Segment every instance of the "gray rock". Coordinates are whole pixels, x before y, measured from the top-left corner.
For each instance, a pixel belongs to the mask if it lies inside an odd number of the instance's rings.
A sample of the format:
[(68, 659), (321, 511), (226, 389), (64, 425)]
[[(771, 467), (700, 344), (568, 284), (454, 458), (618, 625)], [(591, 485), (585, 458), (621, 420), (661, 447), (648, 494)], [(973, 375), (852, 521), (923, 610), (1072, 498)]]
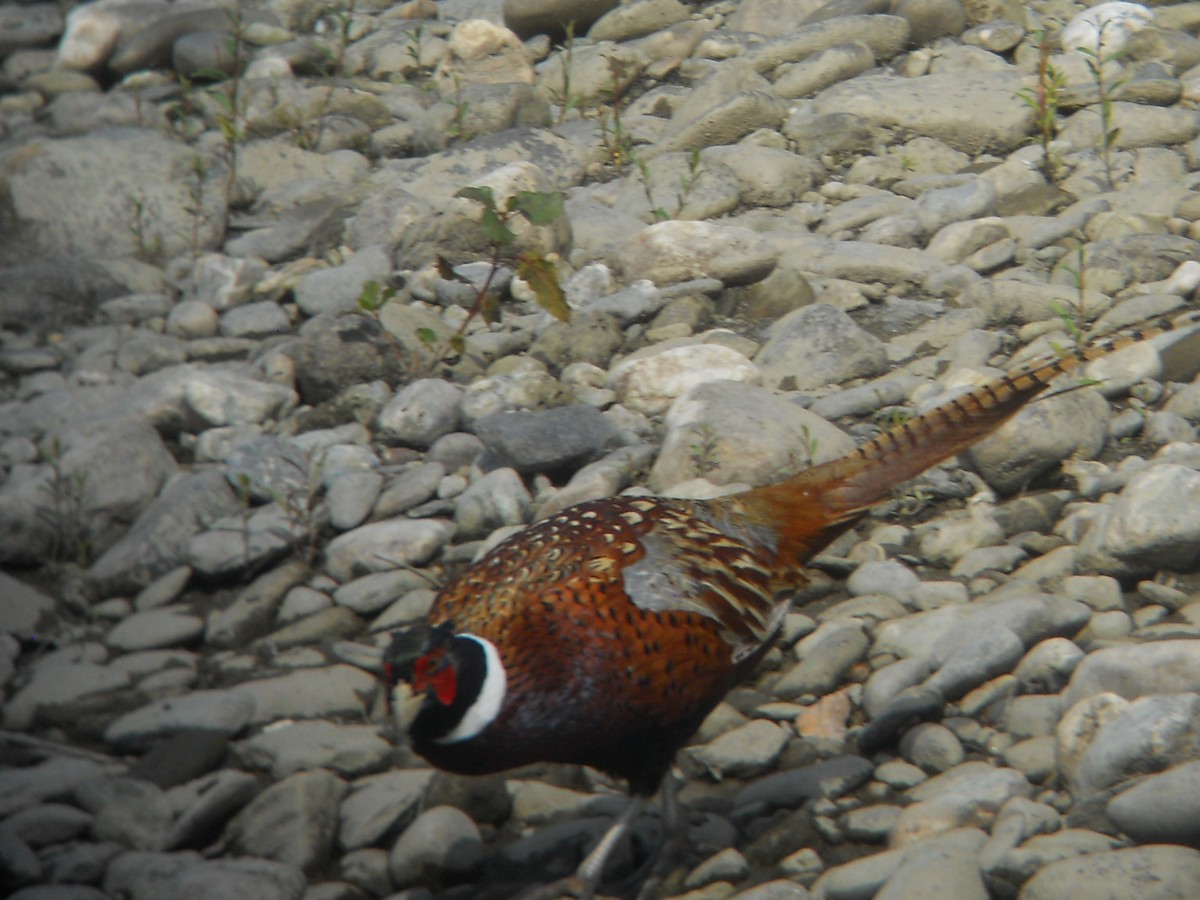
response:
[(453, 807), (440, 806), (424, 811), (403, 833), (392, 848), (389, 858), (389, 868), (395, 885), (401, 888), (415, 884), (432, 876), (444, 881), (454, 882), (463, 880), (473, 875), (483, 861), (484, 851), (478, 827), (465, 813)]
[(760, 380), (758, 369), (747, 357), (731, 348), (714, 344), (686, 344), (667, 348), (650, 355), (630, 357), (613, 366), (607, 381), (623, 405), (649, 416), (665, 413), (674, 400), (699, 384), (717, 381), (731, 381), (755, 384)]
[(1075, 796), (1084, 798), (1120, 784), (1131, 778), (1160, 771), (1170, 766), (1190, 760), (1200, 751), (1200, 693), (1154, 695), (1139, 698), (1100, 725), (1075, 768), (1066, 773)]
[(234, 756), (243, 766), (267, 770), (278, 780), (298, 772), (318, 768), (330, 770), (340, 775), (351, 777), (378, 769), (385, 765), (392, 752), (392, 746), (380, 737), (378, 728), (370, 725), (341, 725), (321, 721), (311, 722), (296, 722), (255, 735), (232, 745)]
[[(374, 516), (378, 518), (394, 517), (425, 502), (433, 497), (447, 472), (447, 466), (439, 460), (408, 465), (386, 482), (375, 505)], [(483, 453), (482, 443), (472, 436), (473, 446), (477, 453)]]
[(182, 475), (169, 482), (157, 497), (145, 508), (125, 534), (96, 560), (88, 571), (88, 577), (106, 596), (146, 586), (156, 578), (176, 569), (185, 558), (189, 539), (221, 517), (234, 513), (238, 507), (234, 492), (221, 474), (212, 470)]
[(979, 633), (975, 639), (959, 645), (927, 680), (925, 686), (934, 689), (950, 700), (958, 699), (974, 688), (997, 676), (1011, 671), (1024, 652), (1024, 645), (1020, 637), (1011, 630), (1002, 626), (996, 626)]
[(975, 153), (985, 149), (1008, 151), (1021, 143), (1032, 121), (1032, 111), (1021, 102), (1015, 92), (1017, 72), (933, 74), (897, 80), (869, 74), (826, 89), (815, 97), (814, 108), (817, 113), (839, 112), (859, 115), (871, 123), (886, 127), (900, 127), (910, 132), (936, 138), (963, 152)]
[(900, 750), (906, 759), (928, 772), (944, 772), (961, 763), (965, 756), (963, 746), (955, 734), (943, 725), (932, 723), (925, 723), (916, 726), (905, 733), (900, 742)]
[(242, 682), (236, 691), (249, 695), (255, 703), (251, 724), (260, 725), (286, 718), (311, 719), (330, 717), (347, 717), (362, 718), (365, 714), (365, 704), (376, 688), (375, 677), (350, 665), (333, 665), (320, 668), (301, 669), (282, 675)]
[(858, 596), (875, 594), (893, 597), (903, 602), (909, 601), (920, 580), (918, 576), (897, 560), (868, 561), (857, 568), (847, 581), (847, 587), (852, 595)]
[(350, 792), (342, 802), (339, 813), (338, 846), (345, 851), (374, 846), (384, 835), (406, 826), (415, 818), (425, 790), (435, 773), (427, 769), (404, 769), (358, 779), (351, 786)]
[(785, 63), (796, 62), (830, 47), (855, 40), (862, 40), (879, 59), (888, 59), (903, 49), (908, 42), (909, 30), (907, 22), (900, 17), (888, 15), (859, 15), (839, 9), (831, 10), (826, 20), (806, 19), (801, 28), (785, 31), (781, 36), (758, 46), (745, 55), (747, 62), (760, 72), (768, 72)]
[(1035, 874), (1023, 887), (1019, 896), (1020, 900), (1069, 900), (1083, 895), (1110, 896), (1135, 896), (1165, 900), (1183, 900), (1191, 895), (1200, 878), (1200, 851), (1177, 846), (1150, 846), (1129, 848), (1096, 853), (1052, 863)]
[(45, 803), (18, 811), (5, 819), (5, 829), (31, 847), (37, 848), (50, 844), (67, 842), (86, 832), (91, 825), (93, 816), (75, 806), (63, 803)]
[(296, 393), (290, 388), (277, 384), (266, 382), (228, 370), (203, 369), (188, 381), (184, 389), (184, 399), (187, 410), (211, 427), (245, 424), (257, 424), (284, 414), (297, 404)]
[(304, 875), (296, 866), (267, 859), (242, 858), (210, 860), (187, 866), (162, 882), (149, 897), (176, 897), (191, 900), (235, 900), (249, 896), (270, 900), (299, 900), (305, 894), (306, 880)]
[(150, 610), (136, 613), (124, 619), (107, 634), (106, 643), (113, 648), (123, 652), (172, 647), (190, 643), (202, 635), (205, 629), (204, 620), (179, 607)]
[(407, 385), (395, 395), (379, 413), (378, 426), (382, 436), (401, 445), (426, 449), (440, 438), (457, 430), (460, 418), (459, 407), (462, 397), (462, 389), (442, 379), (419, 379)]
[(347, 607), (361, 615), (368, 615), (379, 612), (398, 597), (412, 590), (425, 586), (429, 582), (419, 574), (410, 570), (399, 569), (367, 575), (338, 587), (333, 594), (334, 601), (339, 605)]
[(1109, 415), (1107, 404), (1097, 391), (1081, 389), (1057, 395), (1027, 406), (1015, 417), (965, 453), (964, 457), (994, 489), (1006, 494), (1019, 490), (1068, 456), (1085, 459), (1094, 458), (1106, 441)]
[(902, 659), (878, 669), (872, 673), (865, 686), (863, 698), (863, 705), (869, 716), (874, 717), (881, 713), (888, 702), (902, 691), (922, 683), (931, 671), (927, 660), (921, 657), (911, 657), (906, 659)]
[(260, 339), (280, 334), (288, 333), (291, 329), (291, 323), (285, 311), (274, 301), (258, 301), (230, 309), (219, 316), (218, 330), (220, 334), (227, 337)]
[(10, 697), (3, 707), (3, 720), (6, 728), (22, 731), (31, 727), (39, 717), (82, 699), (126, 687), (131, 680), (128, 674), (113, 668), (88, 662), (41, 665), (28, 683)]
[(717, 882), (740, 882), (750, 873), (750, 865), (744, 856), (735, 848), (731, 847), (723, 850), (705, 860), (689, 873), (684, 882), (684, 887), (691, 890)]
[(4, 622), (3, 631), (19, 635), (34, 630), (46, 615), (54, 609), (54, 601), (43, 593), (7, 574), (0, 572), (0, 621)]
[(103, 552), (118, 538), (122, 530), (149, 506), (164, 483), (179, 469), (157, 433), (150, 426), (127, 421), (79, 427), (66, 436), (54, 465), (40, 465), (26, 478), (10, 478), (0, 491), (0, 562), (27, 563), (65, 553), (74, 555), (81, 545)]
[(769, 769), (783, 750), (789, 740), (789, 732), (777, 725), (763, 719), (753, 719), (703, 746), (689, 750), (689, 756), (716, 778), (753, 776)]
[[(659, 221), (665, 216), (672, 219), (698, 221), (716, 218), (732, 211), (738, 206), (740, 197), (740, 181), (732, 168), (714, 158), (693, 162), (691, 153), (667, 152), (646, 161), (646, 171), (625, 177), (615, 200), (617, 207), (645, 222)], [(680, 191), (679, 184), (687, 184), (687, 191)]]
[(834, 620), (823, 624), (814, 632), (800, 641), (795, 650), (802, 661), (785, 673), (776, 683), (774, 689), (779, 696), (794, 697), (810, 693), (821, 694), (837, 686), (848, 669), (863, 658), (870, 644), (861, 624), (855, 620)]
[(1024, 690), (1030, 693), (1056, 693), (1066, 686), (1074, 670), (1085, 656), (1084, 652), (1073, 642), (1065, 638), (1051, 638), (1039, 643), (1028, 651), (1014, 670), (1014, 674), (1021, 683)]
[[(743, 483), (755, 485), (768, 483), (799, 469), (835, 459), (852, 449), (852, 441), (844, 432), (819, 417), (759, 386), (734, 382), (715, 382), (698, 385), (675, 401), (664, 420), (668, 431), (650, 474), (650, 486), (660, 492), (690, 478), (703, 477), (716, 484)], [(743, 439), (746, 434), (756, 434), (756, 440), (750, 445)]]
[(136, 203), (155, 213), (149, 232), (141, 234), (140, 240), (154, 244), (166, 258), (187, 252), (194, 224), (199, 250), (213, 249), (220, 237), (218, 224), (226, 218), (224, 193), (217, 184), (226, 177), (222, 167), (201, 156), (206, 169), (200, 190), (204, 202), (201, 211), (193, 217), (188, 175), (196, 151), (152, 129), (124, 128), (81, 137), (42, 141), (38, 154), (13, 175), (4, 203), (4, 219), (13, 223), (12, 236), (15, 240), (29, 239), (43, 247), (77, 257), (102, 259), (134, 258), (144, 250), (130, 224)]
[(330, 574), (340, 581), (401, 566), (420, 566), (432, 558), (448, 541), (451, 531), (449, 524), (442, 520), (425, 519), (419, 520), (393, 519), (367, 524), (343, 533), (332, 540), (326, 548), (326, 566)]
[(900, 900), (946, 890), (950, 896), (983, 900), (990, 896), (980, 873), (977, 857), (987, 838), (987, 834), (977, 828), (962, 828), (945, 833), (907, 848), (903, 852), (900, 865), (874, 897), (883, 900)]
[(1122, 832), (1139, 843), (1154, 844), (1183, 844), (1200, 850), (1200, 763), (1193, 761), (1174, 766), (1161, 773), (1151, 775), (1118, 794), (1107, 804), (1106, 813)]
[[(351, 386), (381, 380), (392, 384), (400, 379), (405, 365), (378, 321), (363, 315), (344, 315), (339, 317), (323, 316), (312, 319), (301, 328), (299, 340), (287, 346), (287, 351), (296, 362), (296, 387), (303, 401), (310, 404), (317, 404), (330, 399)], [(414, 334), (410, 335), (406, 334), (419, 345)]]
[[(1066, 828), (1049, 834), (1035, 834), (1019, 846), (1011, 848), (994, 859), (989, 859), (984, 868), (991, 884), (1004, 886), (1014, 891), (1038, 871), (1060, 861), (1085, 857), (1092, 854), (1103, 854), (1121, 847), (1120, 841), (1107, 835), (1083, 829)], [(1040, 826), (1039, 831), (1058, 827), (1057, 816), (1051, 825)]]
[(857, 40), (853, 40), (817, 52), (806, 58), (783, 68), (773, 88), (779, 96), (792, 99), (809, 96), (836, 83), (853, 77), (871, 69), (876, 63), (875, 55), (866, 43)]
[(508, 466), (523, 474), (571, 471), (614, 444), (617, 439), (616, 429), (594, 406), (572, 405), (539, 412), (516, 412), (500, 413), (477, 420), (473, 429), (500, 466)]
[[(1111, 107), (1111, 127), (1122, 130), (1114, 144), (1115, 148), (1128, 148), (1170, 145), (1187, 142), (1200, 130), (1200, 119), (1188, 109), (1152, 107), (1126, 101), (1115, 101)], [(1092, 147), (1102, 134), (1098, 122), (1090, 121), (1085, 110), (1080, 110), (1069, 117), (1059, 132), (1060, 137), (1075, 147)]]
[(308, 873), (326, 864), (333, 846), (337, 825), (337, 806), (347, 789), (346, 783), (327, 771), (318, 769), (289, 776), (263, 791), (231, 820), (225, 831), (225, 836), (234, 851), (277, 861)]
[(727, 285), (751, 284), (767, 276), (774, 267), (778, 255), (769, 243), (753, 232), (743, 227), (699, 222), (667, 221), (650, 225), (629, 239), (617, 252), (627, 280), (648, 279), (660, 286), (701, 278), (715, 278)]
[(338, 530), (345, 531), (356, 527), (364, 522), (370, 514), (379, 498), (384, 482), (384, 475), (373, 471), (346, 472), (336, 478), (327, 490), (325, 500), (331, 525)]
[(809, 800), (817, 798), (837, 798), (853, 791), (869, 779), (874, 767), (869, 761), (858, 756), (846, 755), (759, 778), (738, 792), (735, 799), (735, 806), (740, 807), (755, 803), (766, 803), (773, 808), (786, 807), (799, 807)]
[(307, 567), (300, 562), (289, 562), (265, 573), (240, 592), (229, 606), (211, 611), (206, 624), (205, 641), (212, 646), (221, 647), (239, 646), (265, 634), (274, 623), (279, 605), (288, 591), (308, 575)]
[(6, 816), (55, 798), (65, 797), (80, 783), (105, 774), (101, 766), (92, 760), (58, 756), (33, 765), (8, 769), (4, 779), (0, 781), (0, 815)]
[(124, 777), (105, 777), (85, 781), (75, 787), (72, 795), (82, 807), (93, 814), (92, 837), (102, 841), (113, 841), (135, 850), (156, 850), (160, 848), (164, 836), (173, 819), (173, 811), (165, 794), (155, 785), (143, 780)]
[(1186, 569), (1196, 560), (1200, 543), (1200, 534), (1196, 520), (1185, 512), (1200, 498), (1200, 473), (1187, 467), (1164, 463), (1151, 466), (1133, 476), (1105, 519), (1099, 520), (1080, 545), (1079, 565), (1081, 570), (1119, 576), (1143, 574), (1162, 569)]
[(311, 317), (324, 314), (354, 313), (358, 311), (358, 301), (363, 292), (366, 283), (372, 281), (384, 286), (390, 273), (390, 265), (385, 252), (380, 247), (367, 247), (355, 254), (344, 265), (316, 271), (304, 276), (298, 283), (295, 290), (296, 302), (302, 312)]
[(504, 412), (556, 406), (562, 396), (562, 386), (546, 370), (543, 364), (528, 358), (517, 361), (502, 374), (492, 375), (475, 380), (465, 389), (461, 409), (464, 428), (473, 429), (476, 422), (486, 417)]
[(1075, 669), (1066, 690), (1065, 707), (1070, 708), (1081, 700), (1105, 692), (1112, 692), (1128, 699), (1154, 694), (1200, 692), (1200, 639), (1156, 642), (1104, 648), (1089, 653)]
[(42, 865), (34, 850), (15, 830), (7, 826), (0, 828), (0, 869), (4, 874), (6, 882), (12, 885), (20, 885), (38, 881), (42, 873)]
[(261, 789), (253, 775), (231, 769), (222, 769), (172, 789), (168, 794), (174, 808), (183, 809), (162, 839), (162, 848), (167, 850), (205, 846), (218, 833), (232, 815), (245, 806)]
[(772, 386), (795, 390), (809, 389), (860, 377), (867, 377), (882, 374), (887, 364), (884, 346), (860, 328), (843, 312), (828, 304), (814, 304), (789, 314), (770, 327), (768, 340), (755, 360), (762, 369), (764, 382)]
[(185, 695), (154, 701), (115, 720), (105, 731), (105, 741), (118, 748), (130, 749), (146, 745), (162, 737), (189, 731), (209, 731), (232, 735), (240, 731), (250, 720), (255, 708), (253, 698), (237, 689), (224, 690), (194, 691)]
[(460, 541), (485, 537), (497, 528), (527, 524), (532, 510), (532, 498), (517, 472), (509, 467), (491, 471), (477, 479), (454, 499), (456, 536)]
[(910, 789), (909, 796), (915, 802), (903, 810), (892, 836), (893, 846), (906, 846), (937, 833), (951, 830), (971, 821), (982, 809), (996, 809), (1014, 797), (1030, 797), (1034, 788), (1019, 771), (1007, 768), (996, 768), (982, 761), (968, 761)]

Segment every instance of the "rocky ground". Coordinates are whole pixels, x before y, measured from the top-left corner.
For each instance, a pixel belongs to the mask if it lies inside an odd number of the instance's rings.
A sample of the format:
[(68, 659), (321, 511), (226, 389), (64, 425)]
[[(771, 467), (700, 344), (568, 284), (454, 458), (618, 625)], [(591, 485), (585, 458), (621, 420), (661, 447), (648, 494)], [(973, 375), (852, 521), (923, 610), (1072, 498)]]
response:
[[(618, 804), (620, 787), (591, 772), (552, 767), (475, 780), (431, 772), (385, 729), (373, 671), (389, 630), (420, 618), (446, 576), (507, 530), (579, 500), (632, 489), (700, 496), (726, 485), (762, 483), (826, 458), (1008, 365), (1073, 341), (1081, 318), (1108, 328), (1187, 306), (1200, 279), (1200, 3), (1125, 9), (1098, 51), (1077, 2), (990, 0), (634, 0), (417, 0), (401, 5), (276, 0), (232, 13), (200, 2), (0, 5), (0, 687), (3, 691), (0, 886), (15, 898), (502, 898), (571, 870)], [(678, 761), (694, 854), (659, 890), (688, 898), (1194, 898), (1200, 858), (1200, 342), (1122, 352), (1069, 391), (1038, 403), (958, 462), (923, 476), (827, 552), (761, 673), (722, 704)], [(506, 220), (513, 237), (482, 227), (482, 203), (454, 195), (468, 185), (545, 199), (564, 191), (564, 211)], [(659, 841), (658, 818), (646, 816), (612, 874), (627, 877)], [(570, 321), (553, 316), (546, 262), (566, 291)]]

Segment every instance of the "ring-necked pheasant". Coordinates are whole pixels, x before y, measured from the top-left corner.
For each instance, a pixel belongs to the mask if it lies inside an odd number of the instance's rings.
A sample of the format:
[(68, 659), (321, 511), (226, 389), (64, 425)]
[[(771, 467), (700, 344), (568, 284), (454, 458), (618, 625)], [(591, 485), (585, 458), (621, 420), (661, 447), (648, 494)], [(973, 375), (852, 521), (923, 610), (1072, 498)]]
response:
[(766, 486), (706, 501), (616, 496), (575, 505), (508, 538), (439, 592), (424, 625), (396, 634), (385, 655), (385, 679), (406, 682), (424, 698), (409, 731), (414, 749), (434, 765), (456, 773), (485, 774), (537, 762), (585, 764), (628, 780), (632, 802), (571, 879), (578, 894), (593, 892), (610, 851), (663, 780), (675, 754), (732, 686), (749, 673), (773, 643), (795, 590), (806, 584), (804, 564), (899, 484), (975, 443), (1048, 387), (1055, 377), (1124, 346), (1200, 321), (1200, 313), (1189, 313), (1015, 370), (881, 434), (844, 457)]

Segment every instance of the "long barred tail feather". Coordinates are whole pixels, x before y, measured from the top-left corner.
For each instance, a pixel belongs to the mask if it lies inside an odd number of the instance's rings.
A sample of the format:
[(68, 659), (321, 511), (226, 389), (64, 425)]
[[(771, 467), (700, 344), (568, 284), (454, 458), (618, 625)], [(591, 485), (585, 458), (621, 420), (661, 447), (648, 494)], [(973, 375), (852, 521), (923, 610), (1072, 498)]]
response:
[(771, 524), (781, 534), (781, 553), (799, 562), (821, 549), (871, 507), (887, 497), (894, 487), (946, 459), (962, 452), (1012, 417), (1060, 376), (1131, 345), (1200, 326), (1200, 309), (1145, 322), (1078, 348), (1063, 349), (1058, 357), (1027, 363), (878, 435), (842, 458), (808, 469), (784, 480), (731, 498), (745, 514)]

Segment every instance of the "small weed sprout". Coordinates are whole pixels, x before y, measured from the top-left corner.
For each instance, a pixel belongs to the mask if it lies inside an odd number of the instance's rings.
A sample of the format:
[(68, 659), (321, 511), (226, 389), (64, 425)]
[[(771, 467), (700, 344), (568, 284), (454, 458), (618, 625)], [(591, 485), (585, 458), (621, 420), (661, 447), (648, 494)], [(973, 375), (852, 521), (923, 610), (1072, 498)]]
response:
[(162, 261), (163, 251), (163, 240), (161, 234), (155, 230), (152, 216), (143, 197), (135, 195), (129, 197), (132, 210), (132, 216), (129, 228), (137, 247), (136, 251), (138, 258), (147, 263), (156, 264)]
[(1076, 347), (1081, 347), (1085, 342), (1084, 331), (1087, 317), (1086, 302), (1087, 281), (1086, 276), (1086, 251), (1081, 244), (1076, 251), (1076, 262), (1074, 266), (1064, 264), (1062, 269), (1070, 275), (1076, 289), (1076, 300), (1073, 308), (1055, 303), (1051, 307), (1056, 316), (1060, 319)]
[(44, 453), (51, 470), (50, 478), (42, 487), (49, 497), (51, 507), (38, 511), (51, 531), (53, 539), (50, 555), (55, 560), (73, 562), (81, 566), (89, 564), (92, 557), (92, 549), (86, 530), (84, 507), (87, 473), (79, 469), (67, 472), (63, 463), (64, 450), (59, 439), (55, 436)]
[(696, 428), (696, 440), (689, 446), (689, 457), (693, 469), (699, 477), (705, 477), (717, 470), (721, 466), (716, 454), (720, 443), (715, 429), (709, 423), (700, 423)]
[(1042, 150), (1042, 167), (1045, 177), (1052, 183), (1058, 181), (1062, 173), (1062, 162), (1051, 146), (1058, 133), (1058, 123), (1057, 116), (1062, 90), (1065, 84), (1065, 75), (1050, 63), (1051, 44), (1046, 32), (1038, 32), (1038, 62), (1036, 87), (1018, 90), (1018, 97), (1034, 111)]
[(1077, 51), (1084, 55), (1085, 61), (1099, 92), (1099, 113), (1101, 120), (1101, 133), (1099, 143), (1108, 191), (1115, 188), (1112, 169), (1111, 152), (1120, 136), (1120, 128), (1113, 125), (1113, 95), (1125, 84), (1125, 79), (1108, 80), (1104, 67), (1119, 60), (1127, 53), (1124, 49), (1105, 53), (1105, 34), (1109, 27), (1115, 24), (1113, 20), (1106, 20), (1100, 26), (1096, 48), (1086, 47), (1079, 47)]

